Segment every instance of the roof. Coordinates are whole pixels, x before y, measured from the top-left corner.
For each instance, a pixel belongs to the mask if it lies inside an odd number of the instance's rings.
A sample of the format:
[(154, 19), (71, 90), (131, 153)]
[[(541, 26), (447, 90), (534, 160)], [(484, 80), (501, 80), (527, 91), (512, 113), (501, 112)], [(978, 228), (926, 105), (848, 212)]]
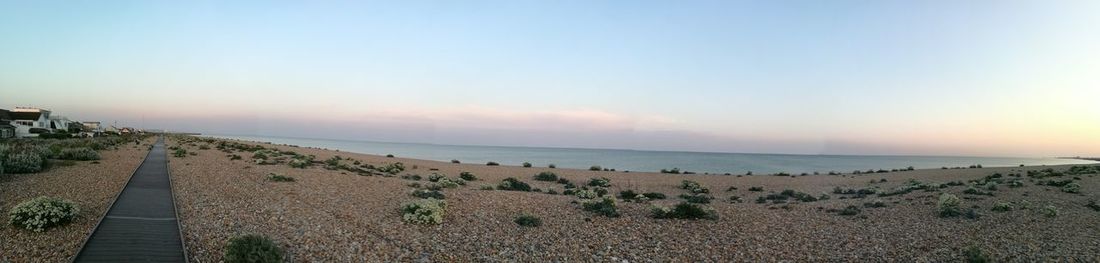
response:
[(11, 119), (14, 120), (38, 120), (42, 114), (41, 112), (10, 112)]

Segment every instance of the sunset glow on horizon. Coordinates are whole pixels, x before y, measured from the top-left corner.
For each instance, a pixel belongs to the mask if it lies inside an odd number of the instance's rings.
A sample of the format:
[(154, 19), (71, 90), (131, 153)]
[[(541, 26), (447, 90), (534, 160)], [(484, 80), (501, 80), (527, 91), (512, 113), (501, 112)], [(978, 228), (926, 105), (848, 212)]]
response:
[(1100, 156), (1100, 1), (928, 1), (922, 2), (706, 1), (680, 2), (644, 1), (503, 1), (469, 2), (425, 1), (380, 3), (344, 2), (134, 2), (122, 1), (47, 3), (33, 1), (0, 3), (0, 109), (34, 105), (71, 118), (155, 129), (208, 133), (458, 144), (766, 153), (1023, 156)]

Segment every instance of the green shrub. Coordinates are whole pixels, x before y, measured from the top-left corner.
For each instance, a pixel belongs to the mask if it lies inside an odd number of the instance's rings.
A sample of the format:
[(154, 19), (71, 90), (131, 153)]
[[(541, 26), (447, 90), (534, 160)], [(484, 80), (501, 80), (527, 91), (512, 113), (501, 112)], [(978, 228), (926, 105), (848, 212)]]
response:
[(524, 214), (521, 214), (514, 219), (514, 222), (521, 226), (530, 227), (536, 227), (541, 226), (542, 222), (540, 218), (536, 216)]
[(226, 247), (224, 258), (225, 263), (243, 263), (266, 262), (283, 262), (283, 252), (274, 242), (265, 236), (252, 234), (234, 237), (230, 239)]
[(667, 198), (665, 194), (656, 192), (651, 192), (647, 193), (641, 194), (645, 197), (649, 199), (655, 200), (660, 199), (665, 199)]
[(445, 195), (440, 191), (436, 190), (418, 189), (413, 191), (411, 194), (412, 196), (420, 198), (426, 198), (441, 199), (439, 200), (445, 199)]
[(709, 189), (703, 186), (697, 182), (688, 180), (683, 180), (681, 184), (681, 189), (685, 189), (691, 191), (691, 192), (696, 194), (703, 193), (709, 193)]
[(863, 206), (869, 208), (878, 208), (885, 207), (887, 206), (885, 202), (884, 201), (879, 199), (876, 199), (871, 202), (864, 203)]
[(293, 168), (298, 168), (303, 169), (311, 165), (312, 163), (311, 161), (297, 158), (293, 158), (295, 159), (291, 159), (288, 163), (289, 166)]
[(1063, 186), (1061, 190), (1062, 191), (1068, 193), (1080, 193), (1080, 191), (1081, 185), (1075, 182), (1073, 183), (1069, 183)]
[(596, 166), (594, 165), (589, 168), (590, 171), (601, 171), (602, 169), (602, 167), (600, 166)]
[(662, 219), (707, 219), (714, 220), (719, 218), (715, 210), (705, 208), (701, 206), (685, 202), (682, 202), (671, 208), (656, 206), (652, 207), (652, 217)]
[(499, 163), (491, 161), (490, 161), (485, 164), (488, 166), (499, 166)]
[(1100, 211), (1100, 204), (1098, 204), (1096, 200), (1090, 200), (1085, 206), (1095, 211)]
[(713, 197), (708, 195), (702, 194), (681, 194), (680, 197), (681, 198), (685, 199), (686, 202), (691, 203), (698, 203), (703, 204), (710, 203), (712, 199), (715, 199)]
[(970, 246), (964, 251), (964, 255), (968, 263), (984, 263), (992, 261), (976, 246)]
[(433, 182), (438, 182), (445, 177), (444, 175), (437, 173), (433, 173), (428, 176), (428, 181)]
[(279, 182), (292, 182), (296, 180), (293, 177), (280, 175), (272, 173), (270, 173), (268, 177), (270, 181)]
[(550, 164), (549, 163), (548, 168), (555, 169), (556, 167), (556, 165), (554, 164)]
[(541, 172), (537, 174), (536, 174), (534, 178), (535, 180), (540, 181), (548, 181), (552, 182), (558, 180), (558, 176), (555, 173), (551, 172)]
[(10, 153), (3, 163), (5, 173), (36, 173), (41, 171), (45, 168), (46, 160), (42, 156), (36, 153), (23, 151), (23, 152)]
[(469, 172), (461, 172), (459, 177), (464, 180), (469, 181), (476, 181), (477, 179), (477, 177), (473, 174)]
[(961, 203), (960, 199), (956, 196), (952, 194), (944, 193), (939, 198), (938, 204), (939, 214), (942, 217), (952, 217), (957, 216), (961, 214)]
[(18, 204), (8, 213), (10, 217), (9, 222), (16, 227), (41, 232), (48, 228), (63, 225), (69, 223), (79, 212), (78, 206), (69, 200), (64, 200), (45, 196), (41, 196)]
[(494, 190), (494, 187), (490, 185), (481, 185), (479, 188), (479, 190)]
[(187, 152), (185, 149), (179, 148), (181, 149), (176, 149), (173, 154), (174, 157), (185, 157), (187, 156)]
[(856, 215), (860, 213), (862, 211), (856, 206), (847, 206), (847, 207), (840, 211), (839, 210), (839, 215), (848, 216)]
[(1013, 208), (1011, 204), (1012, 203), (1004, 202), (996, 202), (992, 208), (992, 211), (1003, 212), (1011, 211)]
[(632, 200), (641, 195), (637, 193), (632, 190), (628, 189), (629, 190), (624, 190), (619, 192), (618, 196), (620, 199), (627, 200)]
[(595, 191), (586, 189), (581, 189), (583, 190), (578, 190), (573, 192), (574, 195), (579, 198), (584, 199), (593, 199), (599, 197), (599, 196)]
[(252, 159), (256, 159), (267, 160), (268, 158), (264, 151), (257, 151), (253, 154)]
[(1051, 205), (1047, 205), (1040, 210), (1040, 213), (1048, 217), (1056, 217), (1059, 213), (1058, 209), (1055, 206)]
[(610, 179), (602, 177), (598, 178), (591, 178), (588, 183), (588, 186), (599, 187), (609, 187), (611, 186), (610, 181)]
[(446, 205), (445, 201), (429, 198), (427, 199), (421, 199), (407, 202), (402, 205), (403, 219), (405, 222), (417, 224), (437, 224), (442, 223)]
[(59, 155), (59, 159), (68, 160), (77, 160), (81, 161), (96, 160), (100, 160), (100, 155), (94, 150), (90, 148), (86, 147), (80, 147), (76, 148), (66, 148), (62, 150)]
[(524, 162), (522, 165), (522, 167), (528, 168), (532, 167), (532, 164), (528, 162)]
[(760, 192), (764, 191), (764, 188), (759, 186), (754, 186), (756, 187), (751, 187), (747, 190), (755, 192)]
[(496, 188), (500, 190), (515, 191), (531, 191), (530, 185), (515, 178), (510, 177), (503, 180)]
[(609, 197), (605, 197), (598, 200), (589, 200), (582, 203), (583, 210), (592, 212), (609, 217), (618, 217), (619, 215), (616, 208), (616, 203), (614, 199)]

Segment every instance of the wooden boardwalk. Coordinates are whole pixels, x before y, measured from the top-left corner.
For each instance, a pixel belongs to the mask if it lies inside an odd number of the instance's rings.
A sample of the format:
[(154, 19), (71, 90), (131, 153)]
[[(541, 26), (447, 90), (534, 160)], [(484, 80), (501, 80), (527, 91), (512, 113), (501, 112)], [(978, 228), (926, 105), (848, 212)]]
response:
[(167, 165), (167, 157), (163, 138), (159, 138), (147, 157), (134, 173), (105, 216), (97, 225), (76, 256), (73, 262), (187, 262), (180, 231)]

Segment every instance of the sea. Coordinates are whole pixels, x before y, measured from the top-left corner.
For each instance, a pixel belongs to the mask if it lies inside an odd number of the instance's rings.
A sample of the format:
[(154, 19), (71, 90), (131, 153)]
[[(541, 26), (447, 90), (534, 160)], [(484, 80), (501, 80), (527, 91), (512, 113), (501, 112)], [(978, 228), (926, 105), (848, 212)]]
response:
[(917, 169), (933, 169), (945, 167), (969, 167), (976, 164), (985, 167), (1000, 167), (1030, 165), (1094, 164), (1099, 162), (1086, 160), (1048, 157), (1033, 157), (917, 156), (883, 155), (815, 155), (793, 154), (728, 153), (635, 150), (497, 146), (451, 145), (419, 143), (405, 143), (265, 136), (235, 135), (200, 135), (211, 137), (321, 148), (366, 154), (385, 155), (390, 154), (400, 157), (441, 161), (447, 162), (458, 160), (463, 163), (484, 164), (491, 161), (504, 165), (520, 165), (526, 161), (537, 167), (545, 167), (552, 164), (559, 168), (588, 169), (593, 166), (624, 171), (656, 172), (664, 169), (715, 174), (768, 174), (785, 173), (796, 174), (817, 172), (824, 174), (832, 171), (851, 174), (854, 170), (904, 169), (911, 166)]

